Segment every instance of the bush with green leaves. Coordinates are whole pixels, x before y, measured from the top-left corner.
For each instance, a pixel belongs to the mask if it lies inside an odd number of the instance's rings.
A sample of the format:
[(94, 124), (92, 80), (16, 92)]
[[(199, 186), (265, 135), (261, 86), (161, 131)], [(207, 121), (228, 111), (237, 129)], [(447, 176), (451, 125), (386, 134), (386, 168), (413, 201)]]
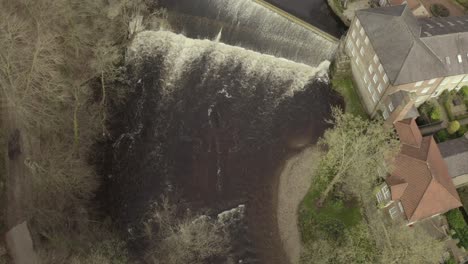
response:
[(462, 95), (465, 99), (468, 99), (468, 86), (463, 86), (460, 90), (459, 92), (461, 96)]
[(468, 226), (465, 220), (461, 211), (457, 208), (450, 211), (446, 213), (447, 220), (451, 229), (455, 231), (455, 233), (454, 237), (459, 239), (460, 241), (460, 245), (464, 247), (464, 248), (468, 248)]
[(460, 129), (460, 125), (459, 121), (455, 120), (455, 121), (450, 122), (447, 128), (447, 132), (450, 134), (454, 134), (456, 132)]
[(446, 141), (449, 137), (449, 135), (446, 129), (439, 131), (435, 134), (436, 139), (437, 137), (438, 142), (442, 142)]

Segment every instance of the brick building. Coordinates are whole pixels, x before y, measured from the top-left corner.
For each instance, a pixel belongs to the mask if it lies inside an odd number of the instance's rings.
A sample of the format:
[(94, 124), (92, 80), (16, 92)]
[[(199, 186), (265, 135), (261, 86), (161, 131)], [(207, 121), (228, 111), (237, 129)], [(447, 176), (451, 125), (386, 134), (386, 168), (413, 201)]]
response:
[(353, 76), (366, 111), (373, 117), (380, 115), (389, 122), (417, 116), (416, 107), (432, 97), (437, 97), (445, 90), (459, 89), (464, 85), (468, 85), (468, 16), (440, 18), (416, 18), (406, 5), (368, 9), (357, 11), (346, 36), (346, 52), (351, 59), (351, 67)]

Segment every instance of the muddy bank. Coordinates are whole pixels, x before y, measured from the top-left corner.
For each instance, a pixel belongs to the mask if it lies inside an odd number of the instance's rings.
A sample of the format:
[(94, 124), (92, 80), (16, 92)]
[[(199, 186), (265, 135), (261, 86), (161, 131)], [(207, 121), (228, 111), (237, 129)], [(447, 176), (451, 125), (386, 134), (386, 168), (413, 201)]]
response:
[(328, 86), (325, 75), (318, 79), (319, 70), (305, 65), (206, 40), (192, 40), (170, 33), (149, 33), (130, 49), (128, 64), (129, 85), (133, 91), (131, 98), (114, 125), (113, 141), (106, 145), (111, 158), (106, 161), (108, 171), (101, 172), (106, 176), (101, 198), (105, 201), (107, 211), (133, 239), (133, 248), (137, 250), (140, 246), (137, 230), (151, 202), (164, 193), (179, 194), (181, 202), (194, 209), (214, 214), (241, 204), (246, 205), (246, 226), (233, 243), (235, 256), (244, 263), (288, 263), (278, 232), (277, 207), (279, 176), (278, 170), (290, 154), (296, 153), (307, 144), (314, 143), (327, 127), (324, 120), (329, 117), (332, 105), (342, 104), (341, 99)]
[(310, 186), (312, 179), (314, 169), (319, 159), (320, 154), (315, 147), (310, 146), (299, 153), (290, 157), (286, 162), (280, 173), (279, 183), (277, 195), (278, 196), (277, 211), (277, 220), (280, 238), (284, 249), (288, 258), (289, 262), (295, 264), (299, 262), (302, 245), (298, 225), (298, 212), (299, 206)]

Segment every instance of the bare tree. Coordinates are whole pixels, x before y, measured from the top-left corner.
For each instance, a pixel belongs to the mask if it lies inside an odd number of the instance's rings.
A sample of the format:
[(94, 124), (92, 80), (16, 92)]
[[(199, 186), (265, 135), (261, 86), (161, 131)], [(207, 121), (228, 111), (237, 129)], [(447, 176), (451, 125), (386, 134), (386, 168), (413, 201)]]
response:
[(178, 208), (170, 203), (167, 199), (163, 199), (161, 203), (155, 205), (151, 219), (146, 224), (146, 234), (150, 244), (147, 254), (146, 259), (148, 263), (157, 264), (176, 264), (183, 263), (204, 264), (214, 257), (225, 256), (229, 250), (229, 235), (221, 224), (221, 223), (207, 216), (186, 213), (181, 217), (177, 217)]
[(362, 190), (369, 190), (379, 174), (379, 169), (387, 171), (388, 163), (384, 161), (391, 159), (397, 153), (398, 147), (398, 142), (395, 137), (393, 131), (387, 128), (379, 121), (364, 120), (361, 118), (347, 113), (343, 113), (336, 107), (333, 111), (333, 121), (330, 122), (335, 126), (326, 131), (323, 137), (319, 142), (320, 145), (324, 146), (327, 150), (321, 161), (321, 181), (326, 183), (325, 189), (321, 194), (318, 204), (322, 204), (337, 183), (344, 182), (343, 186), (353, 193), (358, 194)]

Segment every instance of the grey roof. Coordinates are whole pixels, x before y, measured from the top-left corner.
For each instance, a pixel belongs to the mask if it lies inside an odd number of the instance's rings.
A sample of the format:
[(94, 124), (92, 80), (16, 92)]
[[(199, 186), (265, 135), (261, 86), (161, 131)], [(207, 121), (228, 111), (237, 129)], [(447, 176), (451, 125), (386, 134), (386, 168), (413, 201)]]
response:
[(464, 135), (466, 136), (440, 143), (439, 146), (440, 151), (445, 160), (449, 170), (449, 174), (453, 177), (456, 177), (461, 175), (468, 174), (468, 134)]
[[(391, 7), (374, 8), (357, 11), (356, 15), (367, 34), (372, 45), (380, 60), (391, 83), (397, 85), (442, 77), (468, 73), (468, 16), (445, 18), (417, 19), (406, 5), (400, 5)], [(462, 63), (458, 63), (458, 55), (462, 55)], [(450, 64), (446, 64), (446, 57), (450, 57)]]
[(391, 101), (394, 106), (398, 106), (402, 104), (405, 100), (405, 97), (408, 96), (408, 92), (404, 90), (398, 90), (398, 91), (390, 95), (390, 97)]
[(413, 105), (410, 110), (409, 109), (407, 113), (404, 118), (405, 119), (412, 118), (416, 118), (420, 116), (418, 109)]

